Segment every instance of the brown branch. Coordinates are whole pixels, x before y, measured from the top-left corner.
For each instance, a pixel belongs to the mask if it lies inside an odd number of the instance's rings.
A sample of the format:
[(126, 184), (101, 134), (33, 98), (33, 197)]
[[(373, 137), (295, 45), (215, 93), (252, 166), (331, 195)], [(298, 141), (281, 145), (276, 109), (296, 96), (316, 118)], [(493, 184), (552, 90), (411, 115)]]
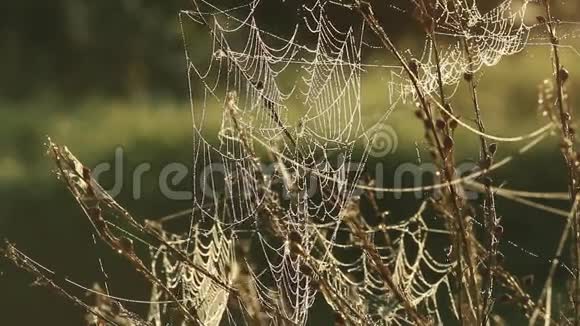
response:
[[(568, 74), (561, 64), (561, 60), (559, 50), (559, 41), (554, 20), (551, 9), (551, 4), (550, 0), (542, 0), (547, 18), (542, 17), (538, 17), (539, 23), (544, 23), (549, 34), (553, 57), (553, 71), (557, 89), (557, 104), (561, 136), (563, 143), (561, 148), (565, 161), (568, 172), (568, 184), (570, 199), (570, 204), (575, 208), (575, 203), (578, 193), (578, 184), (579, 178), (575, 167), (578, 163), (578, 156), (574, 146), (574, 133), (571, 128), (570, 124), (572, 117), (571, 112), (568, 112), (565, 106), (565, 83), (568, 78)], [(572, 224), (573, 242), (572, 258), (575, 263), (576, 274), (573, 282), (574, 286), (573, 292), (574, 318), (574, 325), (580, 325), (580, 212), (574, 209), (575, 213)]]
[(31, 259), (16, 248), (12, 243), (6, 242), (5, 246), (6, 247), (0, 250), (0, 256), (2, 256), (8, 260), (17, 267), (29, 273), (38, 280), (34, 283), (42, 285), (54, 291), (65, 298), (70, 301), (75, 305), (83, 309), (89, 313), (112, 325), (121, 326), (116, 322), (93, 307), (87, 304), (76, 296), (72, 295), (53, 280), (40, 271), (37, 265)]
[[(435, 122), (425, 95), (419, 84), (418, 78), (400, 52), (392, 42), (378, 21), (374, 13), (370, 4), (359, 0), (354, 0), (355, 7), (375, 34), (383, 44), (383, 46), (393, 54), (401, 65), (408, 76), (419, 100), (427, 121), (432, 132), (438, 153), (443, 162), (443, 170), (445, 178), (450, 182), (453, 178), (453, 168), (449, 166), (447, 158), (448, 156), (444, 146), (436, 130)], [(456, 190), (452, 185), (449, 185), (449, 190), (451, 194), (451, 199), (455, 212), (454, 218), (457, 223), (459, 238), (457, 247), (459, 251), (458, 266), (458, 278), (463, 274), (462, 259), (465, 259), (468, 265), (469, 279), (467, 287), (472, 286), (471, 293), (476, 296), (479, 296), (479, 287), (477, 284), (477, 280), (475, 264), (471, 242), (471, 237), (467, 230), (465, 223), (464, 217)], [(459, 317), (462, 319), (462, 312)]]

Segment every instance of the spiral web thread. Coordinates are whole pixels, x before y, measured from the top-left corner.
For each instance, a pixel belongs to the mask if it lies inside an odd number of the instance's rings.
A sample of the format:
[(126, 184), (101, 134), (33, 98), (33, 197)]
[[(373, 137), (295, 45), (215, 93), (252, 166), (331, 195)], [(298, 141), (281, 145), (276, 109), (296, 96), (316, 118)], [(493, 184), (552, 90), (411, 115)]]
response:
[[(316, 296), (322, 296), (333, 310), (348, 314), (349, 322), (381, 325), (410, 323), (409, 317), (378, 274), (347, 225), (349, 218), (362, 218), (359, 203), (362, 194), (357, 190), (373, 138), (374, 128), (364, 128), (361, 115), (361, 75), (374, 67), (363, 62), (363, 52), (373, 47), (362, 23), (344, 28), (333, 23), (332, 12), (349, 8), (331, 1), (317, 1), (301, 6), (300, 21), (288, 37), (281, 37), (260, 28), (255, 16), (262, 2), (254, 0), (228, 10), (206, 0), (195, 0), (195, 10), (182, 12), (181, 17), (206, 27), (211, 40), (210, 58), (206, 67), (195, 66), (189, 60), (191, 53), (187, 51), (194, 131), (194, 208), (189, 233), (182, 235), (164, 233), (168, 243), (187, 253), (190, 259), (228, 283), (255, 295), (256, 302), (231, 295), (202, 274), (177, 262), (162, 248), (152, 251), (153, 270), (170, 288), (180, 294), (185, 305), (195, 309), (203, 325), (217, 325), (227, 320), (231, 324), (242, 324), (257, 320), (275, 324), (305, 324)], [(441, 299), (447, 310), (454, 310), (449, 274), (456, 264), (443, 253), (430, 253), (428, 242), (449, 236), (428, 219), (429, 213), (425, 202), (414, 216), (397, 222), (381, 223), (374, 226), (365, 223), (363, 232), (376, 248), (384, 265), (393, 271), (394, 281), (409, 301), (436, 321), (441, 321)], [(510, 0), (483, 15), (470, 1), (453, 1), (453, 6), (438, 0), (439, 20), (437, 33), (452, 40), (441, 54), (442, 79), (445, 85), (456, 85), (465, 72), (475, 72), (523, 49), (530, 29), (522, 23), (528, 1), (513, 13)], [(436, 91), (437, 79), (431, 43), (426, 41), (424, 54), (418, 58), (420, 87), (428, 93)], [(414, 93), (400, 67), (380, 66), (391, 70), (392, 79), (389, 83), (393, 101), (397, 102)], [(170, 310), (160, 291), (154, 288), (149, 319), (154, 325), (165, 325), (169, 320)], [(286, 70), (300, 73), (303, 77), (289, 87), (282, 86)], [(215, 135), (206, 124), (221, 111), (220, 131)], [(266, 168), (259, 162), (260, 153), (269, 156), (277, 165)], [(462, 41), (467, 41), (474, 50), (469, 61), (463, 53)], [(357, 163), (352, 152), (360, 141), (365, 149)], [(302, 45), (301, 36), (316, 40), (313, 46)]]

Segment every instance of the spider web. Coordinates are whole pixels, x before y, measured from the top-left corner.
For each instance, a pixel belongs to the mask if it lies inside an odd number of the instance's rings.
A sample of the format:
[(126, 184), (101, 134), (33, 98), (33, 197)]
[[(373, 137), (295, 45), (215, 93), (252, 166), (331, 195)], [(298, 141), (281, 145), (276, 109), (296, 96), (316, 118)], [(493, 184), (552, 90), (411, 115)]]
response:
[[(408, 53), (409, 58), (416, 63), (420, 88), (427, 93), (437, 93), (439, 86), (438, 70), (440, 70), (442, 83), (446, 86), (457, 85), (466, 74), (475, 74), (484, 67), (494, 66), (500, 62), (503, 57), (517, 54), (526, 48), (532, 27), (524, 23), (526, 17), (529, 0), (525, 0), (516, 5), (514, 1), (508, 0), (500, 3), (492, 9), (484, 13), (479, 8), (476, 1), (453, 1), (437, 0), (433, 6), (438, 14), (435, 24), (436, 28), (435, 34), (441, 41), (439, 53), (435, 53), (433, 41), (426, 41), (422, 54), (418, 56)], [(405, 75), (401, 73), (394, 73), (394, 80), (391, 86), (391, 93), (401, 92), (403, 95), (414, 94), (415, 90), (413, 86)], [(439, 56), (439, 64), (437, 64), (437, 56)], [(466, 55), (467, 47), (470, 53)]]
[[(395, 292), (400, 291), (405, 301), (436, 323), (442, 323), (450, 315), (457, 317), (454, 283), (463, 278), (453, 274), (457, 263), (449, 243), (449, 233), (427, 200), (409, 217), (394, 217), (381, 210), (374, 200), (374, 192), (415, 192), (418, 188), (380, 189), (362, 177), (380, 126), (395, 106), (415, 96), (415, 89), (400, 66), (367, 63), (367, 54), (376, 50), (375, 39), (349, 5), (334, 1), (313, 1), (289, 7), (297, 10), (295, 27), (285, 32), (272, 33), (261, 27), (259, 14), (266, 1), (254, 0), (226, 9), (206, 0), (194, 0), (195, 10), (181, 12), (180, 17), (186, 52), (193, 129), (194, 165), (193, 209), (184, 232), (174, 230), (163, 222), (142, 227), (90, 178), (89, 171), (66, 149), (49, 144), (64, 179), (102, 239), (132, 262), (139, 271), (155, 280), (149, 301), (114, 296), (97, 287), (91, 289), (67, 278), (63, 281), (97, 296), (96, 313), (89, 322), (100, 323), (111, 314), (119, 324), (160, 325), (185, 325), (195, 322), (205, 325), (237, 324), (306, 324), (315, 301), (322, 300), (337, 314), (337, 323), (383, 325), (413, 324), (413, 318)], [(419, 56), (407, 53), (417, 70), (418, 87), (433, 99), (438, 97), (439, 78), (444, 86), (455, 86), (467, 74), (472, 74), (526, 48), (532, 27), (523, 23), (530, 1), (505, 1), (483, 14), (474, 1), (463, 0), (449, 1), (437, 0), (434, 5), (439, 46), (427, 39)], [(386, 83), (392, 104), (382, 118), (365, 126), (362, 109), (364, 75), (378, 69), (389, 71), (390, 80)], [(507, 143), (535, 138), (520, 150), (522, 154), (541, 141), (551, 124), (522, 137), (483, 136)], [(513, 199), (538, 198), (567, 199), (568, 195), (498, 189), (497, 195)], [(188, 44), (184, 26), (190, 22), (206, 31), (208, 44)], [(138, 258), (132, 242), (126, 235), (148, 247), (151, 260), (149, 271)], [(147, 321), (121, 307), (120, 302), (149, 304)], [(13, 247), (11, 252), (24, 265), (57, 275)], [(530, 206), (560, 215), (570, 214), (549, 206), (527, 202)], [(396, 291), (385, 280), (377, 264), (390, 270)], [(478, 186), (473, 181), (481, 172), (452, 182)], [(207, 55), (207, 65), (193, 64), (193, 56)], [(531, 256), (539, 256), (508, 240), (509, 244)], [(511, 156), (490, 167), (490, 171), (511, 161)], [(447, 185), (435, 184), (418, 190), (441, 189)], [(390, 5), (386, 8), (405, 12), (404, 6)], [(433, 100), (443, 111), (447, 108)], [(474, 227), (483, 227), (477, 220)]]
[[(357, 324), (412, 324), (410, 317), (380, 276), (374, 264), (361, 248), (360, 239), (354, 239), (349, 219), (362, 217), (359, 200), (366, 195), (358, 188), (377, 128), (364, 126), (361, 109), (361, 77), (373, 68), (389, 69), (392, 77), (388, 84), (393, 104), (414, 96), (415, 90), (399, 66), (364, 64), (365, 52), (374, 50), (373, 39), (360, 19), (348, 20), (360, 23), (344, 26), (332, 18), (339, 10), (344, 15), (352, 15), (349, 7), (332, 1), (318, 1), (298, 6), (298, 23), (283, 37), (261, 28), (257, 16), (263, 1), (252, 1), (226, 10), (209, 1), (194, 1), (195, 10), (181, 12), (180, 19), (204, 26), (211, 46), (207, 66), (193, 65), (191, 58), (194, 54), (184, 31), (194, 131), (194, 205), (189, 234), (181, 235), (164, 232), (167, 242), (188, 253), (191, 260), (237, 288), (240, 296), (233, 296), (206, 276), (177, 262), (162, 248), (152, 251), (153, 269), (169, 288), (179, 292), (185, 305), (195, 310), (203, 324), (217, 325), (226, 320), (231, 324), (259, 322), (279, 324), (307, 324), (309, 308), (319, 296), (347, 322)], [(523, 23), (528, 0), (516, 9), (512, 1), (505, 1), (487, 13), (481, 13), (474, 1), (437, 1), (438, 20), (436, 34), (446, 41), (440, 53), (435, 54), (432, 40), (425, 41), (423, 55), (410, 58), (416, 61), (420, 88), (429, 94), (438, 92), (438, 69), (445, 87), (456, 85), (466, 73), (474, 73), (524, 49), (531, 29)], [(443, 299), (455, 316), (450, 274), (456, 263), (445, 254), (427, 251), (430, 241), (442, 241), (449, 234), (434, 222), (426, 201), (412, 217), (375, 225), (363, 223), (361, 231), (377, 250), (381, 262), (392, 271), (394, 281), (409, 302), (438, 322), (442, 321), (440, 303)], [(149, 321), (162, 326), (170, 320), (170, 310), (161, 292), (154, 288)], [(221, 115), (217, 134), (210, 126), (219, 111)], [(364, 151), (355, 159), (355, 148), (362, 143)], [(275, 163), (265, 167), (260, 158), (265, 156)], [(301, 75), (288, 84), (288, 75)], [(465, 56), (465, 43), (473, 52)], [(440, 56), (440, 68), (436, 64), (435, 55)], [(243, 298), (244, 293), (258, 302)]]

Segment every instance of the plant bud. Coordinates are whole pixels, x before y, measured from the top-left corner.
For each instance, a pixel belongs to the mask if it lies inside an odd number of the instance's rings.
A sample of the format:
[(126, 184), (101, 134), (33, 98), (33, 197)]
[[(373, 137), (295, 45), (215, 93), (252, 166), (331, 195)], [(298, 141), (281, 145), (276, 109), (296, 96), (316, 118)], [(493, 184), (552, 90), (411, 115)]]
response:
[(449, 126), (451, 130), (455, 130), (458, 126), (458, 122), (454, 119), (449, 122)]
[(305, 264), (301, 264), (300, 267), (300, 272), (309, 277), (313, 277), (314, 276), (314, 272), (309, 265)]
[(134, 252), (134, 248), (132, 239), (125, 237), (121, 237), (119, 240), (120, 251), (121, 249), (122, 251), (123, 252), (128, 253), (132, 253)]
[(483, 180), (484, 185), (487, 187), (491, 187), (492, 185), (492, 179), (488, 177), (485, 177)]
[(537, 15), (536, 20), (539, 22), (537, 23), (544, 24), (546, 23), (546, 19), (542, 16), (538, 16)]
[(95, 219), (101, 218), (101, 209), (98, 207), (91, 207), (87, 209), (87, 214), (88, 214), (90, 218)]
[(468, 82), (471, 82), (473, 79), (473, 73), (469, 72), (465, 72), (463, 76), (464, 80)]
[(444, 140), (444, 145), (445, 149), (450, 150), (452, 149), (454, 145), (454, 141), (453, 140), (450, 136), (446, 136)]
[(568, 70), (563, 67), (561, 67), (561, 69), (559, 71), (559, 77), (560, 81), (562, 84), (566, 82), (569, 78), (569, 74)]
[(482, 169), (489, 169), (491, 165), (491, 159), (489, 158), (485, 158), (481, 160), (479, 164)]
[(488, 146), (488, 150), (490, 154), (490, 155), (494, 156), (497, 151), (497, 143), (493, 143)]
[(410, 60), (408, 65), (410, 70), (414, 76), (418, 76), (418, 72), (419, 68), (417, 60), (413, 59)]
[(496, 238), (498, 238), (502, 236), (504, 231), (503, 227), (500, 225), (496, 225), (493, 230), (493, 233)]
[(414, 111), (416, 117), (421, 120), (425, 120), (425, 116), (423, 111), (421, 109), (417, 109), (416, 111), (415, 109), (415, 113)]
[(302, 242), (302, 238), (300, 234), (296, 231), (291, 231), (288, 236), (288, 239), (292, 242), (299, 244), (303, 243)]

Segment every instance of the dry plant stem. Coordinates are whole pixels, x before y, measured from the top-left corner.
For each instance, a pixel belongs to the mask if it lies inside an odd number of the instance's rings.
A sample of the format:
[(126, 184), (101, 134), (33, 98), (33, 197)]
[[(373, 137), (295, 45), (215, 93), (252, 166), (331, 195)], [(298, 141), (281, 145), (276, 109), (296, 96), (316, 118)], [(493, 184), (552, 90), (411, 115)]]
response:
[[(514, 298), (513, 302), (520, 305), (524, 310), (527, 317), (530, 317), (535, 314), (550, 321), (549, 323), (558, 325), (557, 323), (548, 317), (540, 304), (536, 304), (528, 293), (521, 286), (517, 278), (512, 275), (499, 264), (495, 264), (493, 273), (496, 277), (497, 281), (506, 289), (511, 291), (511, 294)], [(479, 243), (476, 243), (476, 250), (483, 256), (488, 255), (487, 249)], [(450, 218), (451, 218), (452, 214), (446, 211), (442, 212)]]
[(545, 319), (547, 325), (553, 324), (554, 325), (558, 325), (558, 323), (551, 319), (549, 315), (542, 309), (540, 305), (536, 305), (530, 296), (522, 287), (517, 279), (512, 275), (506, 271), (501, 266), (497, 265), (495, 266), (494, 273), (499, 284), (500, 284), (505, 288), (511, 290), (511, 294), (513, 298), (514, 303), (519, 304), (524, 310), (526, 317), (530, 318), (535, 314)]
[[(464, 241), (463, 244), (467, 242), (466, 249), (468, 265), (471, 269), (470, 271), (473, 283), (473, 288), (471, 292), (472, 298), (474, 295), (476, 308), (475, 312), (475, 317), (483, 321), (483, 310), (479, 311), (482, 307), (479, 288), (475, 273), (475, 268), (472, 267), (476, 265), (475, 258), (470, 254), (469, 247), (471, 246), (468, 241)], [(435, 56), (435, 61), (438, 79), (438, 83), (440, 94), (441, 105), (444, 107), (450, 108), (446, 100), (442, 75), (441, 65), (438, 46), (435, 34), (433, 30), (430, 33), (430, 37)], [(451, 149), (447, 155), (441, 157), (446, 171), (453, 171), (454, 169), (454, 164), (453, 149)], [(463, 220), (460, 209), (459, 199), (452, 186), (450, 188), (452, 197), (451, 199), (455, 205), (456, 214), (461, 221)], [(463, 300), (461, 291), (463, 287), (461, 281), (462, 277), (458, 277), (458, 286), (459, 292), (458, 303), (461, 311), (463, 304)], [(462, 257), (462, 243), (461, 238), (466, 239), (468, 235), (466, 230), (462, 237), (456, 241), (456, 247), (460, 248), (459, 251), (459, 257)], [(434, 137), (438, 137), (437, 133), (433, 130), (435, 130), (432, 117), (430, 117), (431, 125), (433, 131)], [(463, 316), (461, 313), (461, 321), (463, 324)], [(459, 270), (462, 270), (461, 264), (459, 264)], [(463, 226), (460, 231), (466, 229)], [(453, 179), (448, 178), (449, 181)]]
[(438, 83), (440, 95), (441, 104), (445, 107), (447, 107), (447, 101), (445, 95), (443, 80), (442, 75), (441, 67), (440, 62), (441, 64), (438, 46), (434, 33), (433, 32), (430, 36), (435, 57), (435, 62), (436, 62)]
[[(128, 222), (143, 232), (154, 237), (158, 240), (162, 241), (167, 248), (178, 255), (183, 263), (190, 265), (199, 270), (200, 268), (190, 263), (184, 255), (176, 250), (162, 239), (154, 232), (148, 228), (144, 228), (134, 220), (134, 218), (114, 201), (106, 196), (101, 190), (93, 187), (96, 183), (91, 178), (89, 172), (86, 175), (80, 176), (87, 186), (86, 193), (78, 194), (68, 177), (63, 177), (69, 189), (79, 204), (93, 226), (97, 234), (103, 241), (129, 261), (137, 271), (144, 275), (147, 280), (161, 288), (171, 299), (175, 301), (179, 309), (185, 318), (195, 325), (200, 325), (201, 323), (198, 318), (194, 316), (196, 313), (194, 308), (192, 314), (167, 287), (148, 270), (140, 259), (135, 254), (132, 248), (128, 248), (111, 232), (101, 214), (100, 204), (103, 204), (117, 212), (119, 216), (125, 217)], [(69, 163), (64, 157), (60, 148), (51, 143), (50, 148), (60, 174), (66, 176), (66, 171), (72, 170), (77, 171), (72, 167), (64, 166)], [(213, 277), (212, 280), (217, 280), (209, 272), (203, 271), (207, 275)], [(89, 200), (94, 202), (89, 206), (88, 202)], [(216, 283), (223, 285), (222, 281)], [(104, 195), (105, 200), (101, 199)]]
[[(376, 19), (371, 6), (367, 2), (363, 7), (363, 2), (359, 0), (354, 0), (355, 6), (358, 11), (381, 41), (387, 50), (393, 53), (409, 77), (417, 94), (424, 112), (429, 121), (430, 125), (439, 155), (442, 159), (446, 157), (442, 143), (437, 134), (435, 127), (434, 119), (431, 113), (429, 105), (418, 82), (417, 78), (410, 68), (406, 61), (392, 42)], [(466, 287), (472, 286), (471, 294), (475, 295), (479, 295), (479, 288), (477, 282), (475, 263), (471, 248), (469, 236), (458, 200), (458, 196), (454, 187), (449, 184), (449, 189), (456, 214), (454, 218), (457, 222), (461, 246), (459, 246), (458, 271), (459, 279), (463, 273), (462, 261), (463, 251), (465, 251), (465, 259), (468, 265), (468, 285)], [(453, 179), (453, 171), (449, 168), (447, 164), (444, 164), (444, 175), (449, 182)], [(463, 320), (463, 316), (462, 309), (460, 309), (460, 319)]]
[[(235, 290), (212, 274), (201, 267), (196, 265), (189, 261), (187, 257), (181, 251), (177, 250), (163, 239), (152, 227), (145, 227), (137, 222), (127, 211), (110, 197), (90, 176), (76, 175), (77, 178), (85, 179), (86, 184), (90, 185), (86, 195), (92, 196), (94, 200), (98, 201), (96, 205), (102, 204), (106, 207), (114, 211), (118, 216), (122, 217), (132, 226), (141, 232), (150, 236), (164, 245), (167, 249), (180, 258), (181, 262), (198, 271), (226, 290), (231, 291)], [(55, 160), (60, 173), (62, 174), (67, 169), (75, 170), (73, 168), (64, 166), (72, 163), (65, 159), (61, 148), (54, 144), (50, 143), (50, 149)], [(90, 219), (90, 221), (97, 231), (107, 231), (109, 229), (97, 228), (103, 221)], [(76, 195), (76, 192), (68, 179), (65, 179), (67, 186), (72, 193)], [(118, 240), (111, 233), (105, 234), (114, 240)], [(84, 209), (90, 208), (85, 206), (82, 202)], [(78, 165), (81, 162), (76, 161)]]
[[(375, 196), (373, 192), (369, 190), (365, 190), (365, 194), (369, 201), (370, 201), (374, 216), (378, 217), (380, 216), (379, 212), (380, 210)], [(383, 236), (387, 245), (392, 247), (393, 243), (393, 242), (387, 231), (383, 231)]]
[(93, 315), (112, 325), (120, 326), (120, 325), (106, 316), (96, 309), (95, 309), (84, 302), (77, 297), (69, 293), (65, 290), (53, 280), (49, 278), (37, 268), (35, 264), (26, 256), (22, 253), (12, 244), (7, 242), (5, 249), (0, 250), (0, 254), (10, 261), (16, 266), (21, 269), (24, 270), (38, 279), (37, 284), (41, 284), (53, 290), (70, 301), (75, 305), (82, 308)]
[[(485, 166), (481, 166), (485, 173), (480, 177), (484, 178), (484, 183), (486, 197), (483, 204), (485, 230), (487, 238), (488, 253), (487, 264), (487, 274), (484, 279), (483, 286), (487, 293), (484, 297), (483, 305), (481, 311), (481, 324), (485, 325), (487, 321), (493, 293), (494, 275), (493, 271), (495, 270), (497, 251), (497, 241), (495, 229), (498, 227), (498, 221), (495, 204), (495, 197), (492, 188), (492, 180), (485, 181), (488, 176), (488, 169), (493, 163), (493, 156), (488, 145), (485, 137), (480, 136), (480, 146), (481, 160)], [(477, 90), (477, 85), (473, 75), (474, 68), (473, 65), (473, 59), (470, 47), (468, 41), (464, 40), (464, 47), (469, 63), (469, 70), (467, 77), (471, 92), (473, 107), (475, 112), (478, 129), (484, 134), (486, 130), (482, 119)]]
[[(535, 325), (535, 322), (538, 317), (540, 313), (540, 308), (545, 297), (548, 302), (550, 302), (552, 298), (546, 295), (551, 291), (552, 283), (555, 272), (560, 262), (565, 245), (570, 232), (569, 232), (571, 228), (578, 213), (578, 205), (580, 201), (580, 196), (576, 195), (573, 206), (570, 212), (565, 226), (559, 241), (555, 256), (552, 261), (548, 275), (538, 301), (529, 321), (529, 325)], [(546, 320), (549, 320), (550, 310), (546, 309), (546, 313), (547, 315)]]
[[(137, 257), (132, 249), (125, 248), (121, 243), (121, 240), (113, 235), (104, 221), (99, 207), (98, 209), (98, 200), (95, 206), (90, 207), (75, 195), (75, 198), (88, 218), (92, 223), (97, 234), (103, 241), (129, 261), (137, 271), (141, 273), (147, 280), (161, 288), (171, 299), (175, 301), (179, 309), (185, 318), (190, 321), (193, 325), (201, 325), (200, 319), (195, 316), (196, 312), (193, 308), (193, 315), (166, 286), (147, 269), (141, 260)], [(57, 159), (57, 165), (62, 175), (65, 175), (65, 168), (60, 164), (64, 164), (61, 160)], [(95, 195), (91, 185), (91, 180), (85, 180), (89, 188), (89, 195)], [(65, 180), (70, 191), (74, 194), (74, 187), (66, 177)], [(54, 152), (55, 157), (59, 154)]]
[(403, 306), (416, 325), (425, 325), (425, 321), (421, 317), (394, 281), (392, 273), (384, 264), (376, 248), (369, 240), (358, 220), (357, 217), (350, 216), (345, 219), (347, 224), (349, 225), (354, 234), (361, 242), (362, 249), (368, 254), (380, 275), (383, 280), (398, 300)]
[[(548, 30), (552, 47), (553, 61), (553, 67), (557, 89), (557, 102), (560, 120), (561, 134), (564, 143), (563, 147), (564, 157), (568, 170), (568, 176), (570, 200), (574, 207), (578, 193), (577, 189), (578, 179), (574, 165), (574, 160), (576, 160), (576, 154), (572, 159), (569, 154), (575, 154), (573, 136), (570, 131), (569, 114), (566, 110), (564, 104), (564, 79), (562, 73), (562, 68), (558, 46), (559, 42), (551, 10), (550, 0), (542, 0), (547, 17), (546, 26)], [(580, 214), (575, 210), (575, 215), (573, 218), (572, 230), (573, 234), (573, 261), (575, 262), (576, 272), (574, 283), (574, 293), (573, 297), (574, 309), (574, 323), (576, 326), (580, 325), (580, 228)]]
[[(149, 227), (144, 227), (140, 224), (122, 207), (109, 197), (102, 189), (93, 187), (98, 185), (92, 178), (84, 181), (89, 185), (89, 195), (93, 196), (98, 202), (96, 206), (102, 204), (116, 212), (117, 215), (124, 218), (134, 227), (140, 231), (152, 237), (158, 241), (179, 258), (181, 262), (198, 271), (226, 290), (231, 291), (235, 290), (204, 269), (192, 263), (181, 251), (177, 250), (163, 239), (155, 230)], [(113, 249), (123, 249), (118, 242), (119, 241), (109, 230), (106, 226), (101, 226), (104, 221), (100, 215), (100, 208), (96, 207), (97, 211), (92, 209), (82, 202), (79, 202), (95, 228), (100, 237), (107, 237), (103, 240), (108, 240), (112, 241)], [(66, 169), (64, 160), (59, 148), (55, 145), (51, 145), (51, 149), (55, 158), (59, 171), (62, 175)], [(69, 180), (66, 179), (67, 186), (74, 195), (74, 189)], [(98, 216), (92, 216), (88, 214), (98, 213)]]

